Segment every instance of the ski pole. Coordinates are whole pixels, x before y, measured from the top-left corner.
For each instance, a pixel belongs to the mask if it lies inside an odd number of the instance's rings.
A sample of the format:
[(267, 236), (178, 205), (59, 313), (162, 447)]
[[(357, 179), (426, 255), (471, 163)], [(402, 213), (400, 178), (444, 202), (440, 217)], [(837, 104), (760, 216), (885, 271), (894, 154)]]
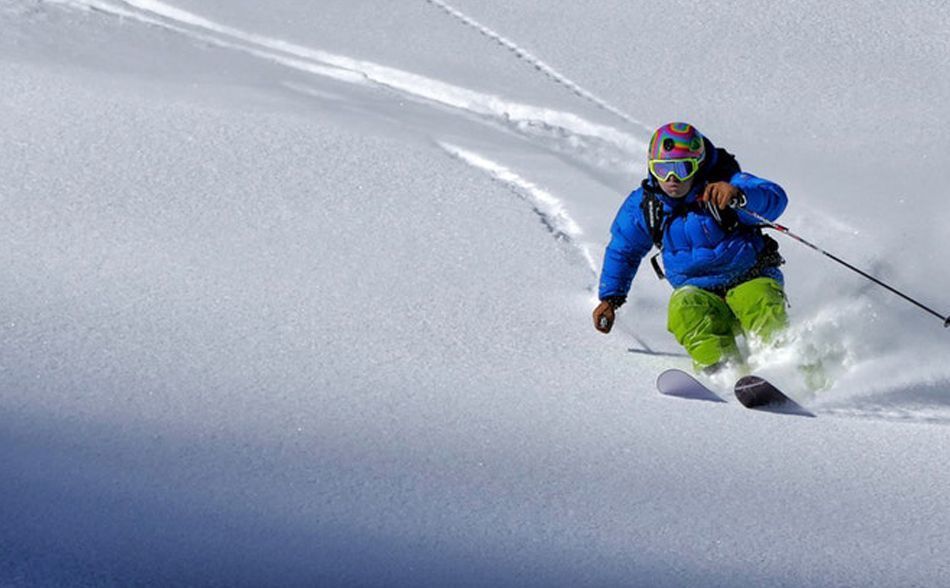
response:
[(784, 226), (769, 220), (759, 214), (741, 207), (734, 206), (735, 209), (749, 215), (758, 221), (794, 239), (875, 283), (881, 286), (941, 320), (945, 328), (950, 327), (950, 316), (945, 317), (939, 313), (882, 281), (861, 270), (849, 263), (811, 243), (793, 232)]

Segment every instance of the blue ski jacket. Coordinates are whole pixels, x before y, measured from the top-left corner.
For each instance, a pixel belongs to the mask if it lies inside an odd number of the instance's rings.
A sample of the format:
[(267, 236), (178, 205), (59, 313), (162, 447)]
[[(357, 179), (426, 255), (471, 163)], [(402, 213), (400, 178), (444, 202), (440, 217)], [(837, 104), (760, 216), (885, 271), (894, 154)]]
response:
[[(651, 176), (625, 199), (611, 227), (611, 239), (605, 253), (599, 288), (600, 299), (626, 296), (640, 263), (654, 245), (641, 205), (645, 190), (651, 190), (662, 204), (665, 218), (662, 239), (662, 259), (667, 279), (674, 288), (690, 285), (714, 291), (735, 284), (756, 267), (759, 257), (766, 245), (756, 220), (740, 211), (736, 213), (737, 226), (730, 231), (715, 219), (709, 209), (696, 201), (707, 183), (708, 173), (717, 165), (717, 158), (732, 157), (724, 151), (716, 148), (706, 139), (706, 153), (711, 155), (704, 163), (689, 194), (681, 199), (669, 198)], [(787, 206), (787, 197), (780, 185), (738, 170), (727, 180), (744, 194), (746, 201), (745, 207), (774, 222)], [(767, 267), (760, 274), (783, 282), (782, 272), (776, 267)]]

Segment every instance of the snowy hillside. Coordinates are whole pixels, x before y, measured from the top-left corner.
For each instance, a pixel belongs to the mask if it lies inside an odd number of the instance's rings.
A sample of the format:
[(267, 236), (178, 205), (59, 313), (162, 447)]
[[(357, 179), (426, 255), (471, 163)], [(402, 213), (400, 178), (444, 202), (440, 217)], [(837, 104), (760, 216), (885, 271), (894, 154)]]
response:
[[(791, 203), (782, 221), (800, 234), (950, 314), (949, 213), (940, 173), (950, 162), (941, 141), (950, 129), (949, 9), (939, 2), (775, 5), (749, 0), (730, 6), (673, 2), (660, 8), (623, 2), (300, 0), (0, 0), (0, 214), (4, 276), (0, 286), (0, 585), (359, 585), (940, 586), (950, 573), (950, 510), (946, 507), (950, 464), (950, 333), (937, 320), (791, 240), (782, 240), (795, 338), (783, 352), (756, 360), (816, 415), (802, 418), (661, 397), (652, 384), (660, 370), (689, 364), (664, 327), (669, 288), (643, 266), (613, 334), (604, 338), (589, 324), (603, 249), (616, 208), (644, 174), (644, 143), (655, 124), (689, 119), (754, 172), (786, 186)], [(795, 366), (811, 357), (823, 358), (835, 380), (826, 391), (806, 391)]]

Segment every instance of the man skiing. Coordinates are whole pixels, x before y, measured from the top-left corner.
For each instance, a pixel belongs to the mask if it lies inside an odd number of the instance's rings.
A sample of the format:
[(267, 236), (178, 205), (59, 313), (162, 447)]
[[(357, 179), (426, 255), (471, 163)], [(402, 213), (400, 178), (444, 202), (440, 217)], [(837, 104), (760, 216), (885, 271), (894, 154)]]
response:
[[(661, 250), (665, 276), (675, 289), (669, 301), (668, 329), (693, 359), (696, 368), (712, 374), (730, 362), (743, 362), (734, 337), (740, 333), (769, 343), (787, 325), (786, 302), (777, 243), (765, 235), (743, 208), (774, 221), (784, 210), (788, 201), (783, 189), (774, 183), (741, 171), (737, 159), (723, 149), (717, 148), (692, 125), (676, 121), (662, 126), (652, 135), (648, 150), (648, 177), (626, 198), (611, 227), (611, 239), (605, 253), (599, 289), (600, 303), (593, 312), (595, 328), (609, 334), (615, 319), (615, 312), (624, 302), (640, 263), (654, 245)], [(659, 277), (664, 277), (654, 257), (652, 261)]]

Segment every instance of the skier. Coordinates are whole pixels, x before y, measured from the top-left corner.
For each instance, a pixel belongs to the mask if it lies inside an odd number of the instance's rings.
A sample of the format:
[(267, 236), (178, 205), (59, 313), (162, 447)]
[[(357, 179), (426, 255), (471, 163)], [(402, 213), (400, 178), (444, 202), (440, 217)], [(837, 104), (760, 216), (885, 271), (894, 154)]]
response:
[(770, 343), (788, 324), (778, 243), (763, 234), (753, 218), (741, 211), (742, 207), (775, 221), (788, 203), (783, 189), (773, 182), (742, 172), (734, 156), (715, 146), (689, 123), (675, 122), (661, 126), (653, 134), (648, 147), (648, 177), (624, 201), (611, 227), (611, 240), (606, 249), (599, 287), (600, 303), (593, 312), (595, 328), (604, 333), (610, 333), (617, 309), (623, 305), (640, 263), (654, 245), (661, 251), (650, 260), (660, 279), (665, 276), (655, 258), (661, 253), (666, 278), (674, 288), (668, 307), (668, 329), (692, 357), (696, 370), (714, 374), (730, 362), (744, 363), (734, 339), (738, 333)]

